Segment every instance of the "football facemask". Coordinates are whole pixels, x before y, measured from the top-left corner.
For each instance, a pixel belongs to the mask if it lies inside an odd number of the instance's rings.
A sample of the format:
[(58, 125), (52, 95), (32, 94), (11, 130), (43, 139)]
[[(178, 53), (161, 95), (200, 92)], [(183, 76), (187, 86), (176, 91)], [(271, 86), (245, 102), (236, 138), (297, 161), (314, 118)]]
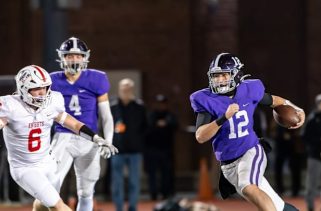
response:
[[(60, 63), (60, 67), (66, 71), (67, 72), (73, 75), (79, 72), (84, 69), (86, 69), (89, 62), (88, 60), (90, 56), (90, 51), (85, 43), (81, 40), (77, 38), (73, 37), (72, 37), (62, 43), (59, 49), (57, 49), (59, 60), (56, 60)], [(83, 56), (83, 60), (75, 62), (67, 61), (65, 57), (66, 57), (67, 54), (79, 54)]]

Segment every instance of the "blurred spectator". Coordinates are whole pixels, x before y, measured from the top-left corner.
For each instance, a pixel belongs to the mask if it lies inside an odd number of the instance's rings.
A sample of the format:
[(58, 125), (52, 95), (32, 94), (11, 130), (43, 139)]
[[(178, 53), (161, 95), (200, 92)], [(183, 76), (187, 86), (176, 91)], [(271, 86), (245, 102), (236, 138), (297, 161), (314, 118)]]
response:
[(275, 180), (276, 190), (280, 195), (284, 194), (285, 190), (284, 183), (285, 179), (284, 178), (284, 168), (287, 161), (290, 172), (291, 178), (291, 196), (298, 196), (301, 186), (301, 171), (302, 169), (301, 160), (303, 153), (302, 147), (303, 149), (302, 143), (300, 139), (300, 134), (298, 129), (294, 130), (292, 129), (290, 130), (281, 126), (277, 125), (274, 129), (275, 129), (275, 150), (273, 150), (275, 153)]
[(119, 149), (119, 153), (111, 158), (111, 169), (112, 199), (116, 206), (116, 211), (123, 211), (124, 199), (124, 168), (127, 167), (128, 177), (128, 194), (129, 204), (128, 211), (137, 211), (137, 204), (140, 192), (140, 179), (142, 155), (144, 137), (147, 125), (146, 114), (145, 108), (139, 100), (135, 99), (134, 92), (134, 81), (130, 79), (126, 78), (119, 81), (118, 93), (119, 95), (117, 100), (111, 103), (111, 109), (114, 120), (114, 126), (115, 124), (113, 143)]
[(316, 109), (312, 111), (307, 119), (306, 125), (303, 129), (303, 138), (305, 145), (307, 156), (307, 170), (306, 175), (307, 173), (306, 182), (306, 200), (308, 211), (314, 211), (314, 200), (317, 194), (318, 189), (320, 184), (321, 170), (321, 156), (320, 158), (321, 149), (321, 94), (316, 96), (315, 101), (316, 105)]
[[(163, 95), (157, 95), (155, 100), (156, 102), (154, 111), (153, 109), (148, 117), (149, 128), (144, 148), (144, 160), (145, 168), (148, 178), (149, 189), (150, 195), (152, 200), (156, 200), (159, 192), (162, 194), (162, 198), (165, 199), (173, 195), (174, 191), (174, 160), (173, 156), (174, 144), (174, 134), (177, 127), (177, 120), (175, 115), (169, 110), (168, 105), (168, 99)], [(160, 184), (159, 181), (158, 174), (160, 174)]]

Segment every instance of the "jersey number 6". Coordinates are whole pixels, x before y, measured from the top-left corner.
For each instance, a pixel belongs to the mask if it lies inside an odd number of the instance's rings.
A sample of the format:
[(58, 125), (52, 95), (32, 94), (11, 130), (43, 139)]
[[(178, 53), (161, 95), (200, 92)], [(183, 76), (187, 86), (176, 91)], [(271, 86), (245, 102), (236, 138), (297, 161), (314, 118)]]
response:
[(28, 149), (31, 153), (32, 152), (39, 150), (41, 146), (41, 141), (40, 136), (41, 132), (42, 132), (40, 128), (34, 128), (36, 129), (32, 129), (29, 133), (28, 142)]

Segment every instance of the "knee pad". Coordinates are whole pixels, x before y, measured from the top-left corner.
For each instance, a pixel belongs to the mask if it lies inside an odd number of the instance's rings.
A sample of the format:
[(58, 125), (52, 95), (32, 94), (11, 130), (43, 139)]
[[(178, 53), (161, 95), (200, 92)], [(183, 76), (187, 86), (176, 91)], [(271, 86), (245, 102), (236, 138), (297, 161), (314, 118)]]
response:
[(94, 189), (92, 188), (86, 187), (88, 188), (83, 189), (85, 188), (80, 189), (77, 191), (78, 197), (84, 198), (88, 198), (93, 197), (94, 193)]

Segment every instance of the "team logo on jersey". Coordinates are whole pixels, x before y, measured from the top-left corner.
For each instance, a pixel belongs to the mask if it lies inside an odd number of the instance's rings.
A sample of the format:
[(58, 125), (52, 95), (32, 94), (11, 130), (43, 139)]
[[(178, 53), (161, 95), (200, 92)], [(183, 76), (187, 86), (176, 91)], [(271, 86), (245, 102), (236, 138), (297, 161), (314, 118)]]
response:
[(33, 122), (28, 124), (28, 128), (38, 128), (44, 126), (44, 121), (40, 121), (38, 122)]

